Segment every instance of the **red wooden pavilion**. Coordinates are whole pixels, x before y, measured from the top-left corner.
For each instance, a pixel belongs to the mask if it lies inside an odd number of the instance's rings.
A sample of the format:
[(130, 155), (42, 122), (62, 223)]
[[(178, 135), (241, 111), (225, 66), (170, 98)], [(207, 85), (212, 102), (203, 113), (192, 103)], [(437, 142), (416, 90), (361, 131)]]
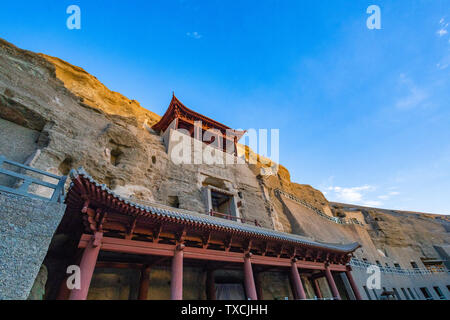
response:
[[(306, 299), (299, 271), (315, 272), (313, 282), (316, 295), (320, 298), (321, 293), (316, 281), (318, 277), (326, 277), (328, 284), (335, 299), (341, 299), (332, 274), (345, 272), (357, 300), (361, 298), (352, 276), (348, 263), (354, 251), (361, 246), (357, 243), (344, 245), (317, 242), (299, 236), (188, 211), (160, 206), (144, 206), (122, 198), (111, 191), (104, 185), (100, 185), (81, 168), (70, 173), (72, 182), (66, 198), (67, 209), (58, 231), (72, 234), (79, 239), (78, 247), (83, 250), (79, 264), (81, 269), (81, 289), (68, 292), (64, 285), (59, 297), (77, 300), (87, 299), (90, 283), (96, 266), (113, 265), (113, 261), (98, 261), (99, 252), (112, 252), (154, 257), (153, 264), (169, 259), (171, 260), (171, 299), (183, 299), (183, 266), (186, 261), (212, 262), (229, 263), (242, 268), (245, 276), (245, 294), (251, 300), (262, 298), (253, 274), (254, 268), (268, 267), (278, 269), (282, 272), (289, 272), (295, 299)], [(151, 264), (143, 265), (139, 299), (146, 299), (149, 283), (148, 274)], [(214, 299), (214, 281), (208, 281), (208, 298)]]

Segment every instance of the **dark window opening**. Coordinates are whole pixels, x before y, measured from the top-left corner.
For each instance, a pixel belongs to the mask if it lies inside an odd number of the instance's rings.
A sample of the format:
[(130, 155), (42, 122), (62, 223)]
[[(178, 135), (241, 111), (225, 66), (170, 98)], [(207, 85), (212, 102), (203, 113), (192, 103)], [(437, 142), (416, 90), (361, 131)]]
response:
[(398, 300), (402, 300), (401, 297), (398, 292), (396, 288), (393, 288), (394, 293), (396, 297)]
[(433, 300), (432, 296), (428, 289), (429, 288), (423, 287), (421, 288), (420, 289), (422, 293), (426, 299), (427, 300)]
[(445, 300), (445, 296), (443, 294), (441, 290), (438, 286), (437, 286), (433, 287), (433, 288), (441, 300)]
[(416, 298), (414, 294), (410, 288), (407, 288), (408, 291), (410, 295), (413, 300), (416, 300)]
[(219, 213), (219, 218), (222, 214), (225, 219), (227, 217), (235, 216), (231, 206), (232, 204), (233, 197), (229, 195), (216, 191), (211, 190), (212, 209), (215, 213)]
[(394, 263), (395, 268), (400, 269), (401, 269), (401, 268), (400, 264), (396, 263)]
[(366, 286), (363, 286), (364, 291), (365, 291), (366, 295), (370, 301), (371, 299), (372, 301), (372, 298), (368, 289)]
[(418, 269), (419, 268), (416, 262), (412, 261), (411, 260), (411, 265), (414, 269)]
[(123, 152), (119, 149), (113, 149), (111, 152), (111, 158), (110, 156), (111, 164), (113, 164), (114, 166), (118, 166), (120, 162), (122, 155), (123, 157)]
[(379, 298), (377, 294), (375, 289), (372, 289), (374, 293), (376, 300), (379, 300)]
[(405, 296), (407, 300), (411, 300), (409, 296), (404, 288), (401, 288), (402, 291), (404, 296)]
[(178, 196), (169, 196), (168, 199), (168, 205), (175, 208), (179, 208), (180, 205)]

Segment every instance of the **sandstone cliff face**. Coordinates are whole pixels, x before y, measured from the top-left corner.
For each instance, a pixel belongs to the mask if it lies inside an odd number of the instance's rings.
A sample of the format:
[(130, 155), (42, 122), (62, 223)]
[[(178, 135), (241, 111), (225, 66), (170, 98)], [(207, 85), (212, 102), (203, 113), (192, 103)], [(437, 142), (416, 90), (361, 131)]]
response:
[[(241, 213), (245, 218), (258, 219), (266, 227), (296, 233), (327, 242), (360, 242), (365, 246), (358, 254), (373, 260), (398, 260), (402, 256), (417, 260), (422, 256), (437, 257), (432, 245), (450, 243), (448, 234), (442, 221), (425, 215), (405, 215), (400, 213), (375, 210), (363, 210), (359, 213), (350, 213), (347, 208), (331, 206), (321, 192), (309, 186), (291, 182), (288, 170), (280, 165), (275, 175), (261, 175), (261, 170), (273, 166), (259, 158), (255, 165), (238, 165), (233, 167), (213, 166), (175, 165), (169, 159), (160, 136), (147, 128), (159, 120), (160, 116), (140, 106), (138, 102), (128, 99), (119, 93), (110, 91), (93, 76), (81, 69), (59, 59), (22, 50), (0, 39), (0, 128), (4, 137), (9, 132), (10, 142), (0, 146), (0, 152), (11, 158), (57, 174), (67, 174), (71, 168), (82, 166), (97, 180), (124, 196), (169, 204), (168, 198), (178, 197), (181, 208), (203, 212), (207, 211), (201, 193), (202, 182), (209, 178), (222, 179), (229, 188), (240, 192)], [(338, 225), (319, 216), (311, 210), (276, 195), (275, 189), (280, 189), (302, 199), (329, 216), (346, 211), (365, 223), (366, 227)], [(241, 151), (248, 157), (257, 157), (249, 148), (240, 146)]]
[(72, 65), (58, 58), (40, 54), (45, 59), (54, 65), (57, 79), (61, 80), (66, 88), (80, 98), (80, 104), (90, 107), (95, 110), (100, 110), (109, 115), (119, 116), (130, 120), (130, 122), (136, 126), (143, 123), (147, 120), (150, 126), (158, 122), (161, 117), (150, 111), (144, 108), (135, 100), (131, 100), (119, 93), (111, 91), (105, 86), (95, 77), (91, 75), (81, 68)]

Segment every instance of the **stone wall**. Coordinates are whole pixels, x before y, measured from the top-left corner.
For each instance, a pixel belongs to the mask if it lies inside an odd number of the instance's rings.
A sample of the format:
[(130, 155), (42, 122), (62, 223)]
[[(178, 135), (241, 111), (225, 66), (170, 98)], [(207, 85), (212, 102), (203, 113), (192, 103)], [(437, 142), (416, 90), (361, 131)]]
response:
[(65, 204), (53, 203), (36, 199), (0, 192), (0, 300), (12, 300), (27, 299), (34, 282), (38, 274), (54, 233), (65, 211)]

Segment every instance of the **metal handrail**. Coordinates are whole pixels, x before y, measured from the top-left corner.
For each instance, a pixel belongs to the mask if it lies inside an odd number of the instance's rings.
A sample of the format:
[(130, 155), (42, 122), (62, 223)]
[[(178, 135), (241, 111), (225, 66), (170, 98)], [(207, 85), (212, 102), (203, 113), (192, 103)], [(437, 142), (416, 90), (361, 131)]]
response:
[(228, 214), (224, 214), (213, 210), (212, 209), (209, 211), (209, 215), (215, 217), (213, 216), (217, 217), (217, 216), (225, 219), (235, 221), (239, 220), (243, 223), (247, 223), (250, 222), (254, 224), (258, 227), (262, 227), (261, 226), (257, 219), (253, 220), (248, 219), (240, 217), (234, 216)]
[[(68, 176), (59, 176), (13, 161), (6, 159), (4, 156), (0, 155), (0, 174), (15, 178), (16, 179), (23, 180), (18, 188), (13, 188), (2, 185), (0, 185), (0, 191), (2, 191), (10, 193), (53, 202), (63, 202), (65, 194), (64, 187), (67, 177)], [(10, 170), (3, 167), (4, 164), (6, 164), (28, 171), (54, 179), (58, 181), (56, 184), (47, 182), (29, 175)], [(29, 187), (33, 184), (43, 186), (54, 190), (51, 197), (48, 198), (29, 192)]]
[(275, 189), (275, 192), (288, 198), (304, 206), (313, 211), (320, 216), (332, 222), (343, 225), (349, 225), (353, 224), (361, 226), (364, 226), (364, 224), (360, 222), (356, 219), (355, 218), (349, 219), (334, 217), (332, 217), (326, 214), (321, 210), (311, 205), (307, 202), (303, 200), (298, 198), (295, 196), (284, 191), (279, 189)]
[(427, 275), (435, 273), (444, 273), (449, 271), (446, 268), (442, 267), (434, 267), (433, 270), (417, 268), (411, 269), (396, 268), (383, 266), (377, 264), (373, 264), (353, 258), (352, 258), (349, 264), (353, 267), (366, 269), (371, 266), (375, 266), (379, 267), (380, 271), (384, 273), (398, 274), (407, 275)]

